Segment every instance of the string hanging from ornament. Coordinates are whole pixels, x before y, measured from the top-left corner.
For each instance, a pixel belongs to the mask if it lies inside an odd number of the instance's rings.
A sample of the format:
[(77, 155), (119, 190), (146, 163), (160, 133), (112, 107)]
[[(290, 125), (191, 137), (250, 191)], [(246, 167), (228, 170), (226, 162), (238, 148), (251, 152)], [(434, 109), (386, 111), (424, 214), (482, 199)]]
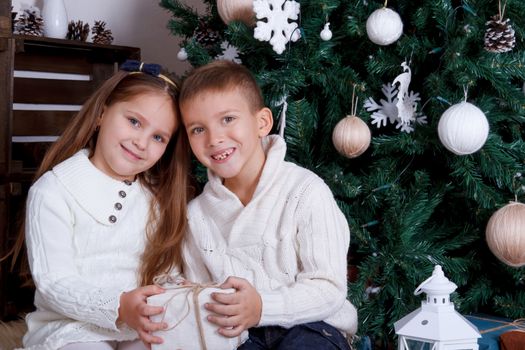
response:
[(467, 91), (465, 87), (464, 92), (465, 97), (463, 101), (448, 108), (442, 115), (438, 123), (438, 135), (441, 142), (448, 150), (457, 155), (466, 155), (474, 153), (483, 147), (488, 137), (489, 131), (489, 123), (484, 113), (476, 106), (467, 101)]
[(372, 42), (378, 45), (384, 46), (392, 44), (400, 38), (403, 32), (403, 23), (398, 13), (391, 9), (387, 8), (388, 0), (385, 0), (384, 6), (381, 8), (374, 11), (367, 20), (366, 27), (367, 35)]
[(371, 141), (371, 133), (369, 127), (362, 119), (357, 116), (357, 109), (358, 97), (355, 96), (355, 90), (356, 86), (354, 83), (351, 104), (351, 115), (347, 116), (338, 122), (335, 127), (332, 134), (332, 141), (337, 151), (342, 155), (348, 158), (354, 158), (359, 156), (367, 150)]
[(279, 128), (279, 134), (283, 139), (284, 137), (284, 132), (286, 125), (286, 114), (288, 106), (287, 99), (288, 98), (287, 94), (284, 94), (281, 100), (274, 105), (277, 107), (282, 106), (281, 112), (280, 115), (280, 120), (278, 130)]

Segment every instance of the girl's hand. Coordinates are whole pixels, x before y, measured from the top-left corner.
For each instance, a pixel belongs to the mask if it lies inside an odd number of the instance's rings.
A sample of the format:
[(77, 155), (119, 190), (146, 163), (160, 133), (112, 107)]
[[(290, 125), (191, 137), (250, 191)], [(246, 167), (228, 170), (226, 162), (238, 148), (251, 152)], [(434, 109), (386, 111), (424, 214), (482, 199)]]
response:
[(233, 293), (212, 293), (211, 298), (218, 303), (206, 303), (205, 308), (216, 315), (209, 315), (207, 319), (220, 327), (218, 331), (222, 335), (228, 337), (235, 337), (241, 334), (245, 330), (257, 325), (260, 320), (262, 308), (262, 301), (260, 295), (252, 285), (245, 279), (230, 276), (220, 287), (221, 289), (232, 288), (237, 290)]
[(150, 321), (149, 316), (156, 315), (163, 312), (163, 307), (147, 305), (147, 297), (165, 292), (161, 287), (154, 285), (148, 286), (140, 287), (122, 294), (120, 298), (119, 316), (117, 322), (124, 322), (130, 327), (136, 330), (140, 338), (149, 348), (151, 344), (161, 344), (164, 339), (154, 336), (149, 332), (165, 329), (169, 326), (165, 323), (158, 323)]

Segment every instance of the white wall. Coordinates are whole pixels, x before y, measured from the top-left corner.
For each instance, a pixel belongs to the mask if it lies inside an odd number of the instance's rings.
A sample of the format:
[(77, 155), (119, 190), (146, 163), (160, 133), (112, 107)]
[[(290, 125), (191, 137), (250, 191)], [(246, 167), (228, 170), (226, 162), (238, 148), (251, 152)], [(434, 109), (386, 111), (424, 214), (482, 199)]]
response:
[[(171, 13), (159, 6), (159, 0), (64, 0), (69, 20), (82, 21), (92, 27), (95, 20), (101, 20), (106, 22), (106, 28), (111, 30), (114, 38), (113, 44), (118, 45), (141, 47), (142, 61), (150, 63), (159, 63), (169, 70), (180, 75), (191, 66), (187, 62), (180, 62), (176, 56), (179, 50), (179, 39), (172, 35), (167, 28), (168, 22), (171, 18)], [(44, 0), (12, 0), (13, 10), (18, 11), (22, 8), (33, 5), (42, 9)], [(204, 6), (201, 0), (187, 0), (186, 4), (203, 12)]]

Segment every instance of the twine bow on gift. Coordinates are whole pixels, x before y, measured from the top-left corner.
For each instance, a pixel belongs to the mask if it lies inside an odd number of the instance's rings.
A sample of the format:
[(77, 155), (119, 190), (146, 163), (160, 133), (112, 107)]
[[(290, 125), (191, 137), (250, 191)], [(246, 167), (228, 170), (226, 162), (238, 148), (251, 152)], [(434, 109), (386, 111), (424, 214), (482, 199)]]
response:
[[(171, 297), (162, 305), (164, 309), (161, 320), (163, 322), (170, 303), (176, 296), (183, 294), (186, 302), (184, 306), (185, 310), (182, 317), (175, 323), (164, 330), (165, 331), (176, 328), (189, 314), (191, 310), (190, 301), (190, 294), (192, 295), (192, 299), (199, 335), (200, 342), (202, 350), (209, 350), (206, 343), (205, 334), (200, 313), (200, 307), (198, 297), (200, 293), (207, 288), (219, 288), (218, 284), (205, 284), (193, 283), (183, 279), (178, 275), (175, 276), (165, 274), (154, 277), (153, 282), (154, 284), (166, 290), (173, 290), (175, 291)], [(238, 339), (238, 346), (241, 346), (241, 337), (239, 334)]]

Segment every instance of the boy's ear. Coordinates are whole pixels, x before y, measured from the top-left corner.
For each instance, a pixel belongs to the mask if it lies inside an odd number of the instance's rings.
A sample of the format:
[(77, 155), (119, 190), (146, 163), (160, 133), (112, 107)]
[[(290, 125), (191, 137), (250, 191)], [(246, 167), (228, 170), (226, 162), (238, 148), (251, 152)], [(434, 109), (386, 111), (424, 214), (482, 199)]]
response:
[(268, 135), (270, 132), (273, 126), (273, 117), (272, 113), (270, 109), (266, 107), (264, 107), (257, 113), (257, 117), (259, 130), (258, 135), (259, 133), (259, 137), (263, 137)]

